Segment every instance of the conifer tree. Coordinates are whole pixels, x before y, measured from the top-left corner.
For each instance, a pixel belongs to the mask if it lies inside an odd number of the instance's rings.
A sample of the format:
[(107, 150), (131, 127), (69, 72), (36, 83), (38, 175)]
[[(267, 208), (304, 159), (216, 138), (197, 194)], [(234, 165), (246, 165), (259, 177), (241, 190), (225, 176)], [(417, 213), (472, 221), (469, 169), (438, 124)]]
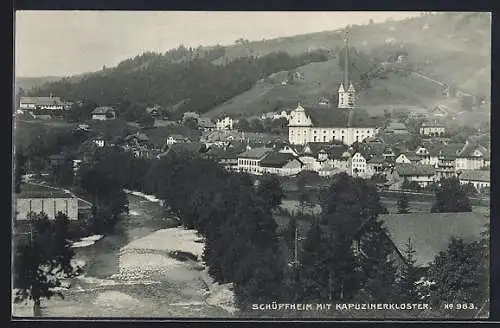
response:
[(398, 213), (401, 214), (408, 214), (409, 212), (409, 202), (408, 197), (403, 191), (399, 196), (399, 197), (397, 201)]
[(416, 302), (420, 300), (419, 293), (418, 288), (419, 290), (418, 282), (420, 278), (418, 275), (418, 270), (416, 266), (416, 260), (415, 256), (416, 252), (414, 248), (412, 242), (410, 237), (405, 245), (404, 256), (405, 262), (401, 269), (397, 283), (397, 291), (402, 302)]

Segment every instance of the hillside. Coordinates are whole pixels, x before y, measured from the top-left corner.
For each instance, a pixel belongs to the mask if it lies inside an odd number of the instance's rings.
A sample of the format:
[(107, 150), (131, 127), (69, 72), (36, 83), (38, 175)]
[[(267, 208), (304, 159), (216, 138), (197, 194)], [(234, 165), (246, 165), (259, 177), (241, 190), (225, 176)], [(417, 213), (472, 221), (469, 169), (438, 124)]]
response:
[[(177, 112), (198, 111), (212, 117), (227, 113), (236, 116), (257, 114), (293, 105), (299, 100), (305, 104), (316, 104), (321, 97), (327, 97), (335, 101), (336, 93), (342, 74), (341, 68), (338, 64), (342, 54), (344, 29), (275, 39), (250, 42), (240, 39), (235, 45), (208, 47), (195, 49), (180, 47), (162, 54), (146, 53), (124, 61), (115, 67), (88, 74), (78, 79), (70, 78), (46, 84), (31, 93), (38, 95), (47, 95), (50, 91), (64, 99), (73, 100), (84, 99), (104, 105), (117, 105), (125, 101), (162, 105)], [(490, 99), (490, 71), (491, 15), (483, 13), (446, 13), (427, 15), (408, 19), (361, 26), (348, 26), (350, 44), (356, 55), (356, 70), (351, 70), (352, 78), (359, 92), (361, 104), (365, 106), (390, 105), (404, 105), (429, 107), (443, 100), (444, 85), (451, 85), (464, 92)], [(399, 53), (406, 56), (406, 70), (377, 76), (363, 77), (367, 70), (394, 59)], [(281, 84), (292, 70), (303, 72), (305, 80), (286, 85)]]
[(39, 86), (45, 83), (57, 81), (61, 79), (61, 77), (53, 76), (46, 76), (44, 77), (16, 77), (15, 80), (16, 91), (20, 89), (20, 88), (26, 91), (30, 90), (34, 87)]
[[(408, 49), (412, 60), (416, 63), (419, 70), (438, 80), (448, 83), (453, 83), (469, 92), (475, 93), (489, 91), (491, 51), (491, 15), (487, 13), (451, 13), (429, 15), (382, 23), (361, 26), (357, 25), (348, 26), (351, 46), (369, 54), (373, 49), (387, 43), (397, 44)], [(332, 50), (343, 46), (344, 31), (337, 30), (262, 41), (250, 42), (227, 47), (225, 57), (231, 59), (239, 56), (254, 55), (263, 55), (273, 51), (284, 51), (291, 54), (298, 54), (309, 50), (320, 49)]]
[[(420, 106), (430, 108), (439, 102), (445, 101), (443, 85), (452, 85), (462, 91), (489, 99), (491, 82), (490, 33), (490, 16), (478, 13), (468, 14), (449, 13), (411, 18), (404, 20), (364, 26), (350, 26), (350, 44), (359, 51), (369, 55), (371, 59), (384, 60), (382, 55), (399, 48), (408, 54), (407, 61), (411, 64), (412, 70), (420, 74), (406, 74), (396, 73), (388, 74), (387, 79), (374, 79), (369, 88), (358, 88), (361, 105), (367, 107), (385, 104)], [(242, 113), (253, 115), (295, 105), (299, 98), (303, 104), (316, 104), (323, 95), (335, 101), (337, 89), (343, 75), (336, 58), (327, 62), (313, 63), (297, 69), (304, 72), (305, 80), (291, 85), (281, 86), (280, 79), (286, 77), (285, 73), (275, 80), (269, 79), (240, 95), (216, 107), (207, 114), (211, 116), (218, 116), (222, 114), (232, 114), (237, 116)], [(226, 52), (226, 56), (237, 56), (246, 53), (265, 53), (271, 49), (275, 48), (293, 53), (309, 49), (337, 49), (342, 46), (341, 31), (332, 31), (267, 41), (255, 42), (229, 47)], [(430, 81), (434, 78), (438, 83)]]

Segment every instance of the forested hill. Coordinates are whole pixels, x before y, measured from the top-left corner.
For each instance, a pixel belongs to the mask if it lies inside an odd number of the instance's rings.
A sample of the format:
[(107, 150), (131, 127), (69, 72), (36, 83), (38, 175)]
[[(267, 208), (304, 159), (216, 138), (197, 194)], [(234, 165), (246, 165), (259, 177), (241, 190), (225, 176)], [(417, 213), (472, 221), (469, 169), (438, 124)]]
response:
[(180, 47), (164, 54), (146, 53), (124, 61), (113, 68), (105, 68), (101, 71), (90, 74), (75, 82), (65, 79), (43, 85), (30, 91), (29, 94), (43, 96), (51, 93), (67, 100), (92, 102), (103, 105), (116, 105), (126, 102), (152, 105), (157, 104), (168, 107), (181, 103), (177, 110), (181, 112), (188, 111), (197, 111), (203, 113), (215, 106), (249, 89), (259, 80), (275, 72), (290, 70), (314, 62), (329, 60), (329, 53), (320, 50), (292, 56), (284, 52), (273, 52), (261, 57), (248, 56), (221, 63), (213, 62), (224, 55), (225, 48), (217, 47), (201, 52), (195, 49)]
[[(341, 77), (341, 68), (337, 63), (343, 42), (344, 29), (276, 39), (251, 42), (241, 39), (229, 46), (201, 47), (195, 49), (180, 47), (162, 54), (146, 53), (124, 61), (115, 67), (84, 75), (78, 79), (68, 78), (45, 84), (33, 90), (29, 94), (43, 96), (51, 93), (70, 101), (82, 100), (103, 105), (118, 105), (124, 102), (129, 103), (158, 104), (170, 109), (174, 108), (179, 112), (187, 111), (210, 112), (214, 115), (225, 113), (237, 114), (273, 110), (293, 98), (314, 101), (325, 96), (331, 98)], [(433, 103), (442, 93), (440, 85), (414, 76), (389, 75), (384, 79), (369, 81), (365, 71), (382, 62), (394, 60), (396, 54), (407, 54), (411, 69), (440, 82), (454, 86), (459, 89), (489, 99), (491, 50), (491, 15), (487, 13), (446, 13), (442, 14), (430, 14), (398, 21), (389, 20), (383, 23), (348, 26), (350, 44), (360, 56), (355, 60), (357, 66), (352, 72), (364, 104), (377, 104), (405, 103), (419, 105)], [(280, 84), (294, 69), (305, 73), (305, 79), (297, 85), (279, 89)]]

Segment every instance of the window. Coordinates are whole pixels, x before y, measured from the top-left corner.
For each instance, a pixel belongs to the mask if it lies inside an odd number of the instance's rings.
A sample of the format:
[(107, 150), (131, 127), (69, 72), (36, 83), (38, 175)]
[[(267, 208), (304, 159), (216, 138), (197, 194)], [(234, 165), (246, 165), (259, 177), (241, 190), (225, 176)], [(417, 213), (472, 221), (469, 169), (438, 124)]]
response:
[(343, 135), (344, 131), (344, 130), (342, 130), (341, 132)]
[(314, 134), (318, 133), (316, 132), (318, 131), (314, 130)]
[(313, 142), (316, 142), (317, 138), (315, 135), (313, 140), (315, 141)]
[(323, 130), (323, 133), (326, 134), (328, 132), (325, 130)]
[(323, 142), (326, 142), (326, 136), (323, 136)]

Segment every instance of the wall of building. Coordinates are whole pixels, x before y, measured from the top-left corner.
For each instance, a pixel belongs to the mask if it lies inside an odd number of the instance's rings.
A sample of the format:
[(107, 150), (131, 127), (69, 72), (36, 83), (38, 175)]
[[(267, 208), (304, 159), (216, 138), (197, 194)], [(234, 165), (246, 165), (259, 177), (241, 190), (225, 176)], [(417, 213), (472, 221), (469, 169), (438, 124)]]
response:
[(18, 198), (20, 199), (15, 199), (17, 215), (17, 220), (26, 220), (27, 216), (30, 211), (37, 213), (43, 212), (47, 214), (50, 219), (54, 219), (56, 214), (60, 212), (67, 214), (70, 220), (78, 220), (78, 198)]
[(356, 142), (360, 142), (367, 138), (376, 134), (376, 128), (328, 128), (302, 127), (290, 126), (289, 129), (289, 143), (297, 145), (303, 145), (310, 142), (331, 142), (335, 140), (340, 141), (347, 145), (351, 145)]
[(455, 162), (456, 166), (456, 170), (477, 170), (487, 165), (486, 164), (484, 160), (485, 159), (479, 158), (456, 158)]

